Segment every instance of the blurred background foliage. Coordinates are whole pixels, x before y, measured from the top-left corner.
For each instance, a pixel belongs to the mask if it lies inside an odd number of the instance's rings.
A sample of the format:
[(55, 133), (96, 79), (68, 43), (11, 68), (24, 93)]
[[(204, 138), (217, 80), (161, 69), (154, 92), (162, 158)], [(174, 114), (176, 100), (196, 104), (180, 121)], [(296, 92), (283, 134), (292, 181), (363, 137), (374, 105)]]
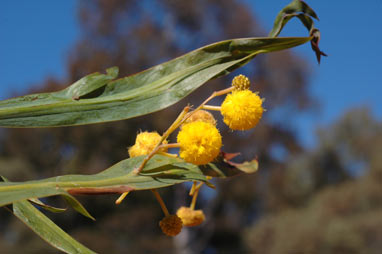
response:
[[(132, 192), (120, 206), (113, 205), (117, 196), (83, 196), (79, 198), (98, 221), (94, 222), (70, 210), (62, 214), (47, 214), (61, 227), (85, 245), (100, 253), (259, 253), (263, 254), (302, 253), (379, 253), (382, 248), (382, 141), (382, 123), (373, 118), (367, 108), (353, 109), (331, 125), (318, 130), (319, 143), (309, 150), (300, 145), (293, 127), (293, 119), (300, 114), (314, 114), (320, 103), (308, 93), (310, 71), (308, 63), (290, 51), (259, 56), (249, 64), (233, 74), (210, 82), (173, 107), (157, 113), (125, 121), (87, 126), (43, 129), (1, 129), (0, 166), (1, 174), (13, 181), (30, 180), (65, 174), (87, 174), (96, 173), (127, 157), (127, 147), (133, 145), (137, 131), (142, 130), (163, 132), (187, 103), (197, 105), (213, 91), (227, 87), (235, 74), (243, 73), (252, 80), (252, 88), (264, 96), (267, 110), (261, 122), (254, 130), (243, 132), (231, 132), (220, 121), (218, 126), (224, 136), (224, 152), (242, 152), (241, 160), (259, 159), (260, 169), (258, 173), (248, 176), (216, 181), (217, 190), (203, 189), (197, 207), (204, 209), (208, 219), (203, 226), (193, 229), (185, 229), (178, 237), (170, 238), (161, 233), (158, 224), (163, 215), (151, 192)], [(120, 66), (120, 77), (132, 74), (207, 44), (223, 39), (267, 35), (242, 1), (226, 0), (198, 0), (192, 1), (160, 0), (140, 1), (108, 0), (79, 1), (78, 16), (81, 27), (81, 38), (72, 48), (67, 66), (68, 84), (51, 78), (30, 92), (56, 91), (92, 72), (100, 71), (112, 66)], [(3, 253), (58, 253), (3, 208), (0, 212), (0, 248)], [(181, 205), (189, 204), (188, 186), (180, 185), (160, 190), (172, 213)], [(47, 202), (61, 206), (65, 205), (57, 198), (49, 198)], [(215, 104), (222, 103), (216, 98)]]

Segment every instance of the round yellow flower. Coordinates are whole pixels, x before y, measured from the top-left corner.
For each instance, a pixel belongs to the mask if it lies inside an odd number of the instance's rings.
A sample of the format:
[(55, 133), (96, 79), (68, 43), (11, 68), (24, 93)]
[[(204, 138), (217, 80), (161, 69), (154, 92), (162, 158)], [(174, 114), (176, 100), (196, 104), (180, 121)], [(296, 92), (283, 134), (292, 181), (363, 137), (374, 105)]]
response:
[(169, 215), (165, 217), (159, 222), (159, 224), (161, 229), (163, 233), (169, 236), (175, 236), (181, 232), (183, 223), (182, 224), (182, 220), (176, 215)]
[[(161, 139), (161, 136), (156, 132), (142, 132), (137, 135), (136, 140), (134, 145), (128, 149), (129, 156), (131, 157), (135, 157), (143, 155), (147, 155), (154, 149), (157, 144)], [(160, 151), (166, 152), (168, 150), (166, 149), (161, 149)]]
[(185, 124), (197, 121), (200, 121), (210, 123), (215, 126), (216, 125), (216, 121), (213, 115), (209, 112), (205, 110), (198, 110), (189, 117), (184, 123)]
[(224, 101), (221, 106), (221, 113), (224, 117), (223, 121), (233, 130), (247, 130), (257, 125), (262, 116), (264, 110), (262, 106), (262, 99), (258, 95), (254, 93), (249, 90), (243, 90), (239, 91), (234, 91), (227, 95)]
[(215, 126), (210, 123), (199, 121), (184, 124), (182, 128), (179, 132), (177, 137), (177, 141), (180, 145), (180, 157), (186, 161), (197, 165), (201, 165), (206, 164), (210, 162), (217, 157), (220, 151), (222, 144), (222, 138), (218, 130)]
[(188, 227), (197, 226), (204, 222), (205, 218), (205, 216), (202, 210), (194, 210), (188, 207), (185, 207), (183, 206), (179, 208), (177, 212), (177, 216), (181, 218), (182, 221), (184, 226), (190, 226)]
[(241, 74), (237, 76), (232, 80), (232, 86), (236, 87), (235, 88), (235, 90), (244, 90), (249, 89), (250, 85), (250, 83), (249, 79), (245, 76)]

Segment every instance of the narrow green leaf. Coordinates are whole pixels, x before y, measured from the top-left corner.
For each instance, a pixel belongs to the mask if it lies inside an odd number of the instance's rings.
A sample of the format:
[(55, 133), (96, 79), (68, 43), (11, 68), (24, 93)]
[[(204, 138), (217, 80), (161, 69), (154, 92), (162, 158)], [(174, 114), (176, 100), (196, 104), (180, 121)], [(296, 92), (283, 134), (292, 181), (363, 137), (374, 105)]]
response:
[(290, 38), (250, 38), (221, 41), (195, 50), (187, 54), (134, 75), (112, 81), (117, 76), (117, 68), (109, 69), (107, 74), (91, 74), (81, 79), (66, 89), (57, 92), (28, 95), (7, 100), (0, 102), (0, 127), (48, 127), (78, 125), (107, 122), (131, 118), (151, 113), (165, 108), (174, 104), (211, 79), (224, 75), (248, 62), (258, 54), (282, 50), (294, 47), (310, 41), (312, 37), (292, 37)]
[[(26, 200), (22, 201), (14, 202), (12, 210), (14, 215), (17, 217), (25, 224), (29, 227), (44, 240), (54, 247), (66, 253), (87, 254), (95, 253), (75, 240), (69, 235), (65, 232), (41, 212), (37, 209), (30, 203)], [(42, 202), (37, 199), (32, 198), (34, 203), (40, 206), (42, 205), (46, 206)], [(5, 177), (1, 176), (4, 182), (10, 182)]]
[(13, 204), (13, 212), (15, 216), (16, 216), (29, 227), (44, 240), (50, 244), (54, 247), (66, 253), (77, 254), (86, 254), (95, 253), (74, 239), (59, 227), (31, 204), (27, 201), (19, 201), (14, 203)]
[(75, 198), (71, 195), (67, 194), (62, 196), (64, 197), (64, 198), (69, 205), (78, 212), (86, 217), (87, 217), (95, 221), (96, 219), (91, 215), (90, 214), (80, 202)]
[(68, 209), (64, 208), (59, 208), (48, 205), (44, 203), (40, 200), (35, 198), (31, 198), (27, 200), (31, 202), (31, 203), (40, 207), (48, 211), (55, 213), (61, 213), (66, 211)]
[(206, 175), (217, 177), (227, 177), (236, 175), (244, 172), (249, 173), (254, 173), (257, 169), (257, 162), (246, 162), (242, 164), (230, 162), (230, 160), (238, 154), (228, 154), (222, 153), (215, 162), (204, 166), (198, 166), (185, 162), (181, 159), (160, 155), (155, 155), (146, 165), (143, 171), (138, 175), (134, 173), (134, 169), (138, 168), (145, 156), (136, 157), (124, 160), (105, 170), (95, 175), (69, 175), (61, 176), (40, 180), (21, 182), (6, 182), (0, 183), (0, 207), (15, 202), (33, 198), (39, 198), (57, 195), (62, 195), (73, 208), (85, 216), (95, 220), (86, 210), (72, 195), (85, 194), (118, 194), (129, 191), (161, 188), (188, 181), (199, 181), (207, 183)]
[(132, 171), (139, 166), (143, 160), (144, 156), (137, 157), (124, 160), (116, 164), (103, 172), (93, 175), (69, 175), (61, 176), (40, 180), (21, 182), (4, 182), (0, 183), (0, 206), (32, 198), (39, 198), (56, 195), (63, 195), (75, 209), (87, 217), (92, 218), (90, 214), (74, 199), (69, 195), (84, 194), (106, 194), (121, 193), (134, 190), (144, 190), (165, 187), (187, 181), (206, 181), (206, 177), (197, 166), (187, 163), (180, 159), (159, 155), (155, 155), (146, 165), (142, 174), (137, 175)]
[(5, 204), (10, 204), (17, 201), (21, 201), (32, 198), (39, 198), (57, 195), (67, 194), (65, 191), (59, 188), (55, 190), (53, 186), (50, 188), (46, 188), (45, 185), (39, 185), (35, 182), (39, 181), (27, 181), (29, 182), (24, 182), (22, 187), (20, 189), (20, 183), (9, 182), (5, 183), (0, 183), (0, 206), (7, 205)]

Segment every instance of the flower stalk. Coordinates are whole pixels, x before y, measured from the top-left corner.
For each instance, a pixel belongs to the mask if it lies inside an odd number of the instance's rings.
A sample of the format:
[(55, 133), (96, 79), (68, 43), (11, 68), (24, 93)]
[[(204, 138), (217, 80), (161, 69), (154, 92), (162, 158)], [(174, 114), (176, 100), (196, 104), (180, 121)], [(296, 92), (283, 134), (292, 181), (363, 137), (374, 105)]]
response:
[(170, 214), (163, 200), (160, 195), (156, 189), (153, 189), (151, 190), (154, 195), (156, 198), (163, 212), (166, 217), (169, 216), (170, 216)]

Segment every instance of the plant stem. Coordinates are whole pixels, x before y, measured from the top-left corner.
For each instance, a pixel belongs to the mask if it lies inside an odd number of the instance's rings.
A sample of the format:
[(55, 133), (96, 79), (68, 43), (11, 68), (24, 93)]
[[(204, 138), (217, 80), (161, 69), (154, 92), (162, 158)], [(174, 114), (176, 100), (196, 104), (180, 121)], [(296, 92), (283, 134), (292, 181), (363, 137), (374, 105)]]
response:
[(124, 193), (120, 195), (120, 196), (115, 202), (116, 205), (119, 205), (124, 199), (127, 195), (128, 194), (130, 193), (128, 192), (124, 192)]
[(195, 181), (193, 181), (193, 184), (190, 190), (189, 195), (192, 196), (194, 194), (196, 185), (198, 183)]
[(173, 158), (177, 158), (178, 156), (179, 155), (165, 152), (158, 152), (157, 154), (163, 155), (169, 157)]
[(204, 183), (200, 183), (199, 185), (194, 188), (193, 196), (192, 201), (190, 207), (193, 211), (195, 208), (197, 197), (199, 193), (199, 191), (201, 187), (203, 184)]
[(219, 111), (222, 109), (220, 108), (222, 107), (218, 106), (204, 105), (202, 108), (202, 109), (214, 111)]
[(165, 216), (169, 216), (170, 215), (166, 206), (164, 203), (164, 202), (156, 189), (152, 189), (151, 191), (152, 191), (160, 205), (163, 212), (164, 212)]
[(214, 98), (228, 93), (234, 90), (234, 88), (232, 85), (231, 87), (218, 91), (213, 92), (208, 98), (193, 111), (189, 113), (189, 116), (186, 116), (186, 119), (194, 113), (199, 110), (203, 108), (208, 102)]

